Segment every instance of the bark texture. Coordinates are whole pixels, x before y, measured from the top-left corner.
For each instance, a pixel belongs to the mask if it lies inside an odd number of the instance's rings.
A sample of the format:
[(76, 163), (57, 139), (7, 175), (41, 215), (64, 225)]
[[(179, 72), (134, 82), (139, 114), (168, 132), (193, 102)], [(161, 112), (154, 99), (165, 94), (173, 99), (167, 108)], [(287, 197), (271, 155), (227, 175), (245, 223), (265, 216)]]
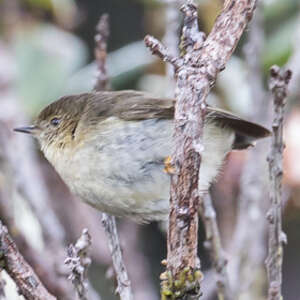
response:
[(7, 228), (0, 223), (0, 251), (2, 266), (12, 278), (18, 287), (20, 294), (24, 296), (28, 300), (53, 300), (58, 299), (50, 294), (46, 289), (32, 269), (20, 253), (16, 246), (14, 242), (11, 238), (8, 233)]
[(271, 152), (268, 158), (269, 166), (270, 190), (270, 208), (267, 214), (267, 218), (269, 222), (269, 249), (268, 256), (266, 260), (266, 264), (269, 282), (268, 293), (268, 300), (281, 300), (282, 298), (281, 290), (282, 280), (282, 271), (283, 243), (287, 242), (286, 236), (282, 230), (282, 184), (283, 170), (282, 166), (284, 145), (283, 138), (283, 129), (284, 113), (287, 96), (287, 87), (292, 75), (290, 69), (284, 72), (277, 66), (273, 66), (270, 71), (270, 77), (269, 86), (273, 96), (274, 112), (273, 125), (272, 123), (273, 132), (271, 150)]
[(198, 30), (197, 17), (197, 10), (192, 1), (188, 1), (182, 8), (185, 17), (182, 32), (182, 56), (178, 58), (173, 57), (161, 43), (148, 35), (145, 39), (146, 44), (152, 52), (175, 67), (176, 87), (175, 130), (175, 151), (172, 156), (171, 181), (171, 192), (168, 239), (168, 246), (167, 269), (171, 274), (173, 278), (181, 278), (183, 273), (188, 277), (196, 275), (190, 280), (190, 284), (185, 283), (176, 288), (171, 286), (171, 290), (167, 290), (167, 294), (174, 298), (182, 298), (189, 289), (199, 295), (199, 284), (196, 283), (201, 275), (196, 273), (199, 268), (197, 261), (198, 208), (202, 199), (198, 190), (199, 172), (201, 161), (203, 128), (207, 96), (215, 82), (217, 74), (224, 69), (227, 61), (233, 52), (247, 24), (251, 18), (257, 1), (246, 0), (236, 1), (232, 0), (225, 2), (223, 10), (216, 20), (213, 29), (207, 38)]

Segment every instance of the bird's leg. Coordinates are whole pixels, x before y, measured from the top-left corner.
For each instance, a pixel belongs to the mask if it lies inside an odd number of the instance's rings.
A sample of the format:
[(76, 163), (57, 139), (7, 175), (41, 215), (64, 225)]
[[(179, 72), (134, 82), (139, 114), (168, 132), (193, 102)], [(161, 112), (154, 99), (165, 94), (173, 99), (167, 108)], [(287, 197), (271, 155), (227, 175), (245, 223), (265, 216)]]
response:
[(165, 164), (164, 171), (165, 172), (169, 174), (173, 174), (175, 173), (175, 169), (172, 161), (172, 157), (171, 156), (167, 156), (164, 161), (164, 166)]

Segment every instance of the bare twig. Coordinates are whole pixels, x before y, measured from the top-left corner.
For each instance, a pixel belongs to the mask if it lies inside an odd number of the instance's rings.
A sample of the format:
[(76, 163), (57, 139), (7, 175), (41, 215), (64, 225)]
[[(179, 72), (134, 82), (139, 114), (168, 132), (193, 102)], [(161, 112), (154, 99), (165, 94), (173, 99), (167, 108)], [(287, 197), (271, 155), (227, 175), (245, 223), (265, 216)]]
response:
[[(163, 39), (163, 43), (168, 46), (170, 54), (174, 56), (179, 56), (179, 48), (178, 50), (179, 41), (180, 16), (179, 11), (180, 3), (183, 3), (183, 0), (160, 0), (165, 7), (165, 33)], [(174, 67), (170, 64), (166, 64), (166, 72), (168, 79), (168, 88), (167, 93), (170, 97), (174, 97), (175, 84), (174, 77)]]
[[(199, 170), (201, 160), (203, 127), (206, 108), (206, 98), (220, 71), (224, 69), (226, 63), (236, 46), (248, 22), (251, 18), (256, 4), (256, 0), (248, 1), (244, 0), (238, 1), (226, 1), (222, 12), (217, 19), (209, 37), (204, 42), (204, 35), (198, 31), (197, 20), (197, 10), (191, 1), (187, 1), (187, 5), (183, 6), (182, 10), (185, 16), (183, 31), (183, 55), (180, 59), (170, 55), (165, 47), (152, 37), (146, 36), (145, 41), (147, 46), (151, 49), (152, 53), (157, 55), (165, 61), (170, 62), (175, 68), (177, 86), (176, 91), (175, 126), (175, 152), (172, 157), (173, 171), (171, 175), (171, 192), (168, 240), (168, 263), (167, 268), (175, 278), (181, 275), (183, 271), (197, 273), (197, 243), (198, 219), (197, 212), (201, 201), (198, 190)], [(186, 288), (198, 292), (197, 275), (192, 282), (192, 288), (185, 286), (175, 287), (167, 280), (163, 281), (166, 296), (175, 293), (180, 298), (186, 292)]]
[(0, 245), (1, 261), (3, 261), (3, 267), (14, 281), (18, 287), (20, 294), (24, 296), (28, 300), (52, 300), (57, 299), (48, 292), (32, 269), (24, 259), (17, 248), (17, 247), (11, 238), (8, 233), (7, 228), (0, 223)]
[(94, 88), (97, 91), (110, 89), (109, 79), (107, 73), (106, 63), (107, 51), (107, 41), (110, 33), (109, 30), (109, 14), (103, 14), (100, 18), (96, 28), (97, 32), (95, 36), (96, 47), (95, 48), (95, 55), (98, 72), (97, 71), (96, 82)]
[(270, 70), (270, 76), (269, 87), (273, 95), (274, 113), (274, 117), (272, 126), (273, 132), (271, 151), (268, 158), (269, 166), (270, 188), (270, 196), (271, 204), (270, 209), (267, 214), (267, 218), (269, 222), (269, 252), (266, 260), (266, 264), (269, 282), (268, 295), (268, 300), (281, 300), (282, 298), (281, 290), (282, 278), (282, 269), (283, 243), (287, 242), (286, 236), (282, 230), (282, 212), (281, 208), (282, 202), (282, 178), (283, 174), (282, 165), (284, 145), (283, 140), (283, 129), (284, 113), (287, 95), (287, 87), (292, 75), (291, 71), (289, 70), (282, 72), (278, 66), (273, 66)]
[(221, 240), (216, 218), (216, 213), (212, 203), (211, 197), (208, 193), (203, 199), (201, 203), (200, 210), (201, 217), (205, 227), (206, 235), (206, 239), (205, 246), (209, 251), (214, 267), (217, 273), (217, 278), (218, 298), (221, 300), (228, 300), (233, 299), (229, 283), (229, 279), (227, 271), (227, 260), (224, 251), (222, 247)]
[(121, 300), (132, 300), (133, 298), (130, 281), (127, 272), (122, 256), (122, 252), (118, 236), (115, 218), (106, 214), (103, 214), (102, 221), (103, 226), (104, 226), (108, 241), (109, 248), (111, 252), (114, 269), (116, 273), (118, 285), (117, 292), (120, 296)]
[(75, 245), (70, 245), (67, 251), (68, 255), (64, 263), (70, 268), (70, 274), (68, 278), (71, 280), (76, 290), (79, 299), (83, 300), (87, 300), (88, 298), (87, 294), (88, 290), (88, 281), (87, 270), (91, 263), (91, 259), (88, 254), (91, 243), (91, 238), (87, 229), (83, 229), (81, 237), (76, 241)]
[[(117, 292), (119, 293), (121, 300), (129, 300), (133, 299), (133, 296), (131, 288), (131, 283), (128, 275), (127, 270), (123, 261), (122, 252), (118, 236), (117, 228), (115, 218), (116, 217), (103, 213), (102, 222), (108, 241), (108, 245), (111, 253), (114, 269), (115, 270), (118, 284)], [(95, 50), (96, 60), (98, 67), (98, 71), (96, 83), (93, 90), (97, 91), (109, 88), (106, 66), (106, 57), (107, 41), (109, 34), (109, 20), (108, 15), (104, 14), (101, 17), (97, 26), (97, 34), (95, 39), (97, 44)]]

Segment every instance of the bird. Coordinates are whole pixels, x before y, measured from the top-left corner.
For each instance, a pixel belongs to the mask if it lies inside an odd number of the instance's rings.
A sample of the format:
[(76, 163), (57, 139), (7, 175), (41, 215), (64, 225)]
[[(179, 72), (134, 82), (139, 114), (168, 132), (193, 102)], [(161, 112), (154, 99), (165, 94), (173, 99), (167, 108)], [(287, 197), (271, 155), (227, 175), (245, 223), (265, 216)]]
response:
[[(30, 126), (14, 128), (15, 131), (30, 134), (37, 139), (41, 150), (46, 158), (52, 165), (73, 194), (86, 203), (103, 212), (120, 217), (127, 217), (139, 223), (147, 223), (153, 221), (167, 220), (169, 210), (169, 198), (170, 174), (164, 172), (165, 160), (173, 153), (174, 147), (173, 140), (175, 99), (154, 96), (144, 92), (131, 90), (122, 91), (103, 91), (64, 96), (44, 108)], [(221, 169), (227, 153), (236, 149), (245, 149), (254, 144), (256, 140), (270, 135), (270, 131), (262, 126), (245, 120), (231, 113), (221, 109), (208, 106), (206, 112), (203, 134), (203, 147), (198, 188), (200, 193), (207, 191), (216, 178)]]

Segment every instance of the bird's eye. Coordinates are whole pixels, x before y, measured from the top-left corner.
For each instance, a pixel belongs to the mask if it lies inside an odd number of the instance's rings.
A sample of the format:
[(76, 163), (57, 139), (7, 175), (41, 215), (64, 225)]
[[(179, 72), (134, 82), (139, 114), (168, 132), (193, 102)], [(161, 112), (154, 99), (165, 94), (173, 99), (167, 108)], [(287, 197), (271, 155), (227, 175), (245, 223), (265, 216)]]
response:
[(60, 121), (61, 120), (57, 118), (53, 118), (53, 120), (52, 118), (50, 122), (51, 124), (51, 125), (55, 126), (59, 125)]

